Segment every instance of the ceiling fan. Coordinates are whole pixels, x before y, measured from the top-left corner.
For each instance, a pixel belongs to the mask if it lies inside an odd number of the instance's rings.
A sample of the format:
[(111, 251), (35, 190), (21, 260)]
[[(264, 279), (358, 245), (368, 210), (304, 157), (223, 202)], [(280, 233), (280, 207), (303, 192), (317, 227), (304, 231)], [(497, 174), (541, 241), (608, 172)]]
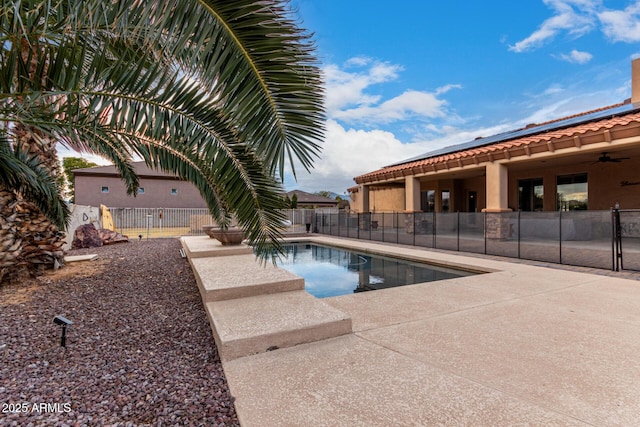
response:
[(615, 158), (608, 156), (606, 152), (603, 152), (602, 154), (595, 163), (618, 163), (624, 160), (628, 160), (631, 158), (629, 157), (619, 157)]

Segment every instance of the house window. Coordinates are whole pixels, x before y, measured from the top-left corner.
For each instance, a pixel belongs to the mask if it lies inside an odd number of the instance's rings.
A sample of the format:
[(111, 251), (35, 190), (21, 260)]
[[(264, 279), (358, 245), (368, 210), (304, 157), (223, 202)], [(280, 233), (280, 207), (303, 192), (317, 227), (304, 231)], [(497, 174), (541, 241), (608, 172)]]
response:
[(441, 193), (441, 205), (442, 209), (441, 212), (446, 213), (448, 213), (450, 209), (450, 191), (448, 190), (443, 190)]
[(109, 193), (109, 187), (107, 186), (102, 186), (101, 188), (101, 192), (104, 193)]
[(582, 210), (588, 210), (588, 188), (587, 173), (583, 174), (578, 174), (558, 176), (557, 179), (557, 209), (561, 211)]
[(435, 212), (435, 190), (429, 190), (421, 192), (421, 210), (424, 212)]
[(139, 187), (138, 190), (138, 194), (144, 194), (145, 192), (145, 191), (144, 187)]
[(172, 188), (171, 191), (171, 195), (177, 195), (178, 193), (178, 192), (177, 188)]
[(518, 209), (522, 211), (543, 211), (543, 197), (544, 195), (543, 178), (536, 178), (534, 179), (518, 180), (518, 195), (519, 193)]

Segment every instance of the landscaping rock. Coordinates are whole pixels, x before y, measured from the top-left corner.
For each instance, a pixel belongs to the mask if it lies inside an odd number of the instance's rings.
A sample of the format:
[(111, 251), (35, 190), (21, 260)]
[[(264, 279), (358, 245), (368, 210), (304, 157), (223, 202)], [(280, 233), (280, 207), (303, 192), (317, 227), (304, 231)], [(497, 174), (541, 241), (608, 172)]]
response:
[(89, 248), (94, 248), (103, 246), (103, 242), (98, 231), (93, 224), (83, 224), (76, 229), (74, 234), (74, 238), (72, 244), (72, 249)]
[(103, 245), (107, 245), (117, 243), (125, 243), (129, 241), (128, 236), (119, 233), (111, 230), (101, 228), (98, 230), (100, 238), (101, 238)]
[[(0, 403), (6, 404), (6, 411), (0, 415), (1, 426), (239, 426), (238, 419), (195, 279), (187, 260), (181, 257), (179, 239), (150, 239), (99, 248), (72, 250), (69, 255), (98, 254), (98, 260), (67, 264), (56, 272), (23, 282), (0, 287)], [(60, 346), (61, 328), (51, 320), (59, 314), (74, 322), (67, 328), (66, 349)]]
[(97, 230), (93, 224), (85, 224), (78, 227), (75, 231), (74, 238), (72, 244), (72, 249), (90, 248), (94, 248), (116, 243), (122, 243), (130, 241), (127, 236), (111, 230), (101, 228)]

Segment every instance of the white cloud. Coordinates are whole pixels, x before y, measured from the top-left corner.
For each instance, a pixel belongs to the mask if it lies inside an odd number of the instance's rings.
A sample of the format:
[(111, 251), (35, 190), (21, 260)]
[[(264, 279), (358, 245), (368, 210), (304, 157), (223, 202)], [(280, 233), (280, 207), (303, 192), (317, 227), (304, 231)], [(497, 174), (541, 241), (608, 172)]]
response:
[(517, 53), (529, 51), (538, 48), (548, 42), (560, 33), (566, 33), (573, 37), (578, 38), (598, 28), (610, 41), (632, 43), (640, 41), (640, 1), (636, 0), (624, 9), (611, 9), (604, 7), (602, 0), (543, 0), (554, 12), (553, 16), (545, 20), (538, 29), (525, 38), (509, 46), (509, 50)]
[(560, 54), (558, 57), (562, 60), (573, 63), (584, 64), (590, 61), (593, 57), (593, 55), (587, 52), (578, 51), (574, 49), (568, 54)]
[(367, 57), (363, 56), (358, 56), (348, 59), (345, 63), (345, 67), (349, 68), (350, 67), (361, 67), (369, 64), (373, 61), (372, 58)]
[[(388, 82), (397, 79), (398, 73), (402, 70), (401, 66), (387, 63), (375, 62), (370, 68), (365, 70), (353, 72), (348, 72), (343, 70), (338, 66), (334, 64), (327, 65), (323, 69), (326, 85), (326, 106), (329, 117), (334, 112), (349, 106), (358, 105), (369, 105), (378, 102), (379, 96), (365, 94), (364, 90), (373, 85)], [(347, 61), (352, 68), (358, 63), (359, 68), (370, 63), (360, 59), (357, 58)]]
[(602, 31), (610, 40), (631, 43), (640, 41), (640, 2), (636, 2), (623, 10), (605, 10), (598, 15), (602, 25)]
[(523, 118), (517, 121), (518, 126), (523, 126), (532, 123), (541, 123), (581, 113), (605, 106), (615, 104), (628, 95), (629, 86), (628, 84), (618, 87), (611, 87), (595, 91), (582, 91), (582, 85), (578, 84), (572, 87), (568, 87), (558, 92), (549, 92), (539, 95), (532, 95), (527, 103), (517, 107), (524, 112), (528, 112)]
[(328, 190), (343, 193), (346, 189), (355, 185), (353, 177), (369, 172), (398, 161), (415, 156), (428, 150), (422, 145), (416, 144), (404, 144), (391, 133), (383, 130), (375, 130), (345, 129), (341, 124), (334, 120), (328, 120), (321, 159), (316, 160), (310, 174), (298, 174), (298, 179), (296, 183), (286, 182), (288, 189), (298, 188), (311, 192), (323, 190)]
[(448, 92), (452, 89), (462, 89), (462, 85), (458, 84), (449, 84), (442, 87), (436, 89), (435, 94), (435, 95), (439, 95), (444, 94)]
[(600, 3), (599, 1), (579, 0), (545, 0), (544, 2), (555, 11), (555, 15), (543, 22), (538, 29), (529, 36), (509, 47), (509, 50), (519, 53), (535, 49), (541, 46), (561, 32), (565, 31), (577, 37), (585, 34), (593, 29), (596, 21), (594, 14), (594, 10)]
[(565, 90), (563, 87), (557, 84), (553, 84), (544, 91), (542, 95), (546, 96), (558, 94), (564, 92)]
[(570, 115), (563, 112), (567, 111), (567, 105), (572, 100), (568, 99), (562, 99), (539, 107), (529, 115), (520, 121), (523, 125), (540, 123)]
[(406, 120), (416, 116), (425, 117), (442, 117), (445, 113), (443, 109), (447, 102), (437, 98), (436, 94), (432, 93), (409, 90), (398, 96), (374, 106), (365, 106), (336, 112), (332, 115), (334, 118), (348, 122), (354, 122), (359, 121), (367, 123), (380, 123), (384, 124), (392, 122)]
[(446, 108), (447, 102), (439, 97), (452, 90), (462, 87), (460, 85), (449, 84), (437, 89), (433, 92), (413, 90), (407, 90), (401, 94), (386, 100), (380, 95), (371, 92), (374, 85), (391, 82), (397, 79), (402, 67), (398, 65), (373, 60), (369, 58), (355, 57), (345, 62), (342, 68), (334, 63), (323, 68), (326, 82), (326, 101), (328, 117), (349, 123), (376, 124), (384, 124), (411, 119), (442, 117), (447, 114)]

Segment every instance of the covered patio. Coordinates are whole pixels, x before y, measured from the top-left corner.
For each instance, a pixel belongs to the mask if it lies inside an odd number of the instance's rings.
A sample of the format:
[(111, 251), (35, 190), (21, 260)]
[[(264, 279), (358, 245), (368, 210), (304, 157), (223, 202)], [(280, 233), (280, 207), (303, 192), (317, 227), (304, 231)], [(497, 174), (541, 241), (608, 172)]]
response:
[(532, 123), (520, 129), (489, 136), (480, 136), (469, 142), (443, 148), (355, 177), (356, 186), (350, 188), (352, 210), (358, 212), (477, 212), (606, 210), (618, 203), (625, 209), (640, 208), (640, 181), (635, 177), (640, 164), (640, 58), (632, 61), (632, 97), (621, 103), (542, 123)]

